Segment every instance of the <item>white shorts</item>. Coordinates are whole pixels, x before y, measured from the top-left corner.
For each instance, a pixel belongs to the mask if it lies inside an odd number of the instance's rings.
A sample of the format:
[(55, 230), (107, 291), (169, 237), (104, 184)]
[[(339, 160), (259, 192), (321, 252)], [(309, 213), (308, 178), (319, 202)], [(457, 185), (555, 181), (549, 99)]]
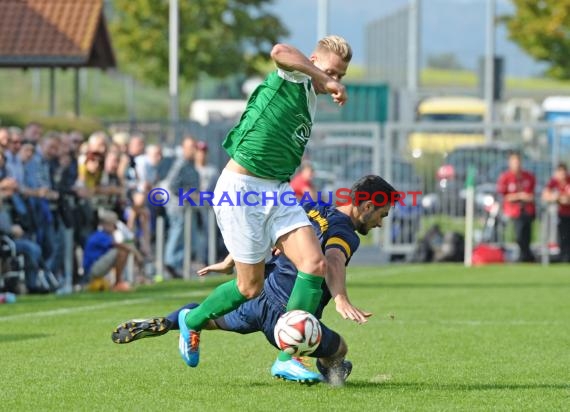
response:
[[(296, 201), (293, 191), (288, 183), (248, 176), (223, 169), (214, 191), (213, 209), (226, 246), (235, 261), (248, 264), (254, 264), (265, 260), (270, 253), (272, 248), (280, 237), (298, 228), (311, 224), (304, 210)], [(229, 201), (220, 202), (222, 198)]]

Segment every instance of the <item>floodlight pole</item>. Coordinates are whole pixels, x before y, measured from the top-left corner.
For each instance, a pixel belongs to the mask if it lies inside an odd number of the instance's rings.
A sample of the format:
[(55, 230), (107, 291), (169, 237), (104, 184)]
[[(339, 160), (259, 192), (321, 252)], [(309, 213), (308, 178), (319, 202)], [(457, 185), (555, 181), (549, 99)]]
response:
[(420, 14), (421, 0), (411, 0), (409, 8), (408, 21), (408, 57), (407, 84), (409, 92), (416, 94), (418, 87), (418, 71), (419, 63), (418, 65), (419, 46), (420, 38), (419, 34), (420, 30)]
[(328, 0), (318, 0), (318, 12), (317, 37), (317, 41), (323, 38), (328, 35), (328, 27), (329, 13)]
[(486, 107), (486, 117), (485, 121), (486, 125), (485, 130), (486, 141), (488, 142), (492, 141), (493, 131), (492, 124), (494, 120), (494, 69), (495, 47), (495, 8), (496, 0), (487, 0), (486, 39), (485, 72), (484, 92)]
[[(175, 126), (179, 119), (178, 90), (179, 60), (178, 54), (179, 36), (179, 9), (178, 0), (170, 0), (169, 9), (169, 84), (170, 106), (170, 118), (172, 129), (170, 130), (175, 131)], [(176, 134), (172, 133), (171, 138), (173, 142)]]

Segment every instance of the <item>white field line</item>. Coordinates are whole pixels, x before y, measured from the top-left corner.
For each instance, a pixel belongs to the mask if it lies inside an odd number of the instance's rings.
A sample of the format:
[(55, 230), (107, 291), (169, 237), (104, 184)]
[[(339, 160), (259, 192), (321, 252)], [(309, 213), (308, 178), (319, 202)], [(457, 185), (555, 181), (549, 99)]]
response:
[(40, 311), (23, 313), (5, 316), (0, 317), (0, 322), (20, 319), (42, 317), (46, 317), (59, 316), (74, 313), (98, 310), (116, 306), (133, 305), (154, 301), (164, 297), (175, 298), (190, 297), (203, 296), (207, 294), (207, 291), (201, 292), (196, 291), (182, 294), (163, 294), (152, 297), (129, 299), (118, 301), (108, 302), (85, 306), (80, 306), (65, 308)]

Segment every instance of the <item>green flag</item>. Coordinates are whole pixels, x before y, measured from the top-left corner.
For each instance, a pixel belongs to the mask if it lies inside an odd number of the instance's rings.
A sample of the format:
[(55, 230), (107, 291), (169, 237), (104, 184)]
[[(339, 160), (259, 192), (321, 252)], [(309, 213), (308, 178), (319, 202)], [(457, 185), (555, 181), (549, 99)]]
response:
[(466, 188), (474, 188), (475, 184), (476, 169), (474, 166), (470, 165), (468, 168), (466, 179)]

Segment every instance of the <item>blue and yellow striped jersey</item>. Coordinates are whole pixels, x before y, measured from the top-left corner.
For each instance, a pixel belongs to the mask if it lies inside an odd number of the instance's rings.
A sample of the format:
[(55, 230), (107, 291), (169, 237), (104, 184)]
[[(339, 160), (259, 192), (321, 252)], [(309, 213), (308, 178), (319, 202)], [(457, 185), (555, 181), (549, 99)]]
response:
[[(312, 224), (314, 230), (321, 244), (324, 254), (327, 249), (334, 248), (341, 250), (345, 255), (348, 263), (359, 246), (360, 240), (350, 218), (345, 214), (336, 209), (334, 205), (310, 203), (303, 206)], [(286, 306), (297, 276), (297, 270), (289, 259), (282, 254), (266, 264), (266, 273), (269, 272), (265, 281), (264, 292), (270, 300), (280, 305)], [(332, 295), (323, 281), (323, 295), (315, 316), (320, 318), (323, 310), (330, 300)]]

